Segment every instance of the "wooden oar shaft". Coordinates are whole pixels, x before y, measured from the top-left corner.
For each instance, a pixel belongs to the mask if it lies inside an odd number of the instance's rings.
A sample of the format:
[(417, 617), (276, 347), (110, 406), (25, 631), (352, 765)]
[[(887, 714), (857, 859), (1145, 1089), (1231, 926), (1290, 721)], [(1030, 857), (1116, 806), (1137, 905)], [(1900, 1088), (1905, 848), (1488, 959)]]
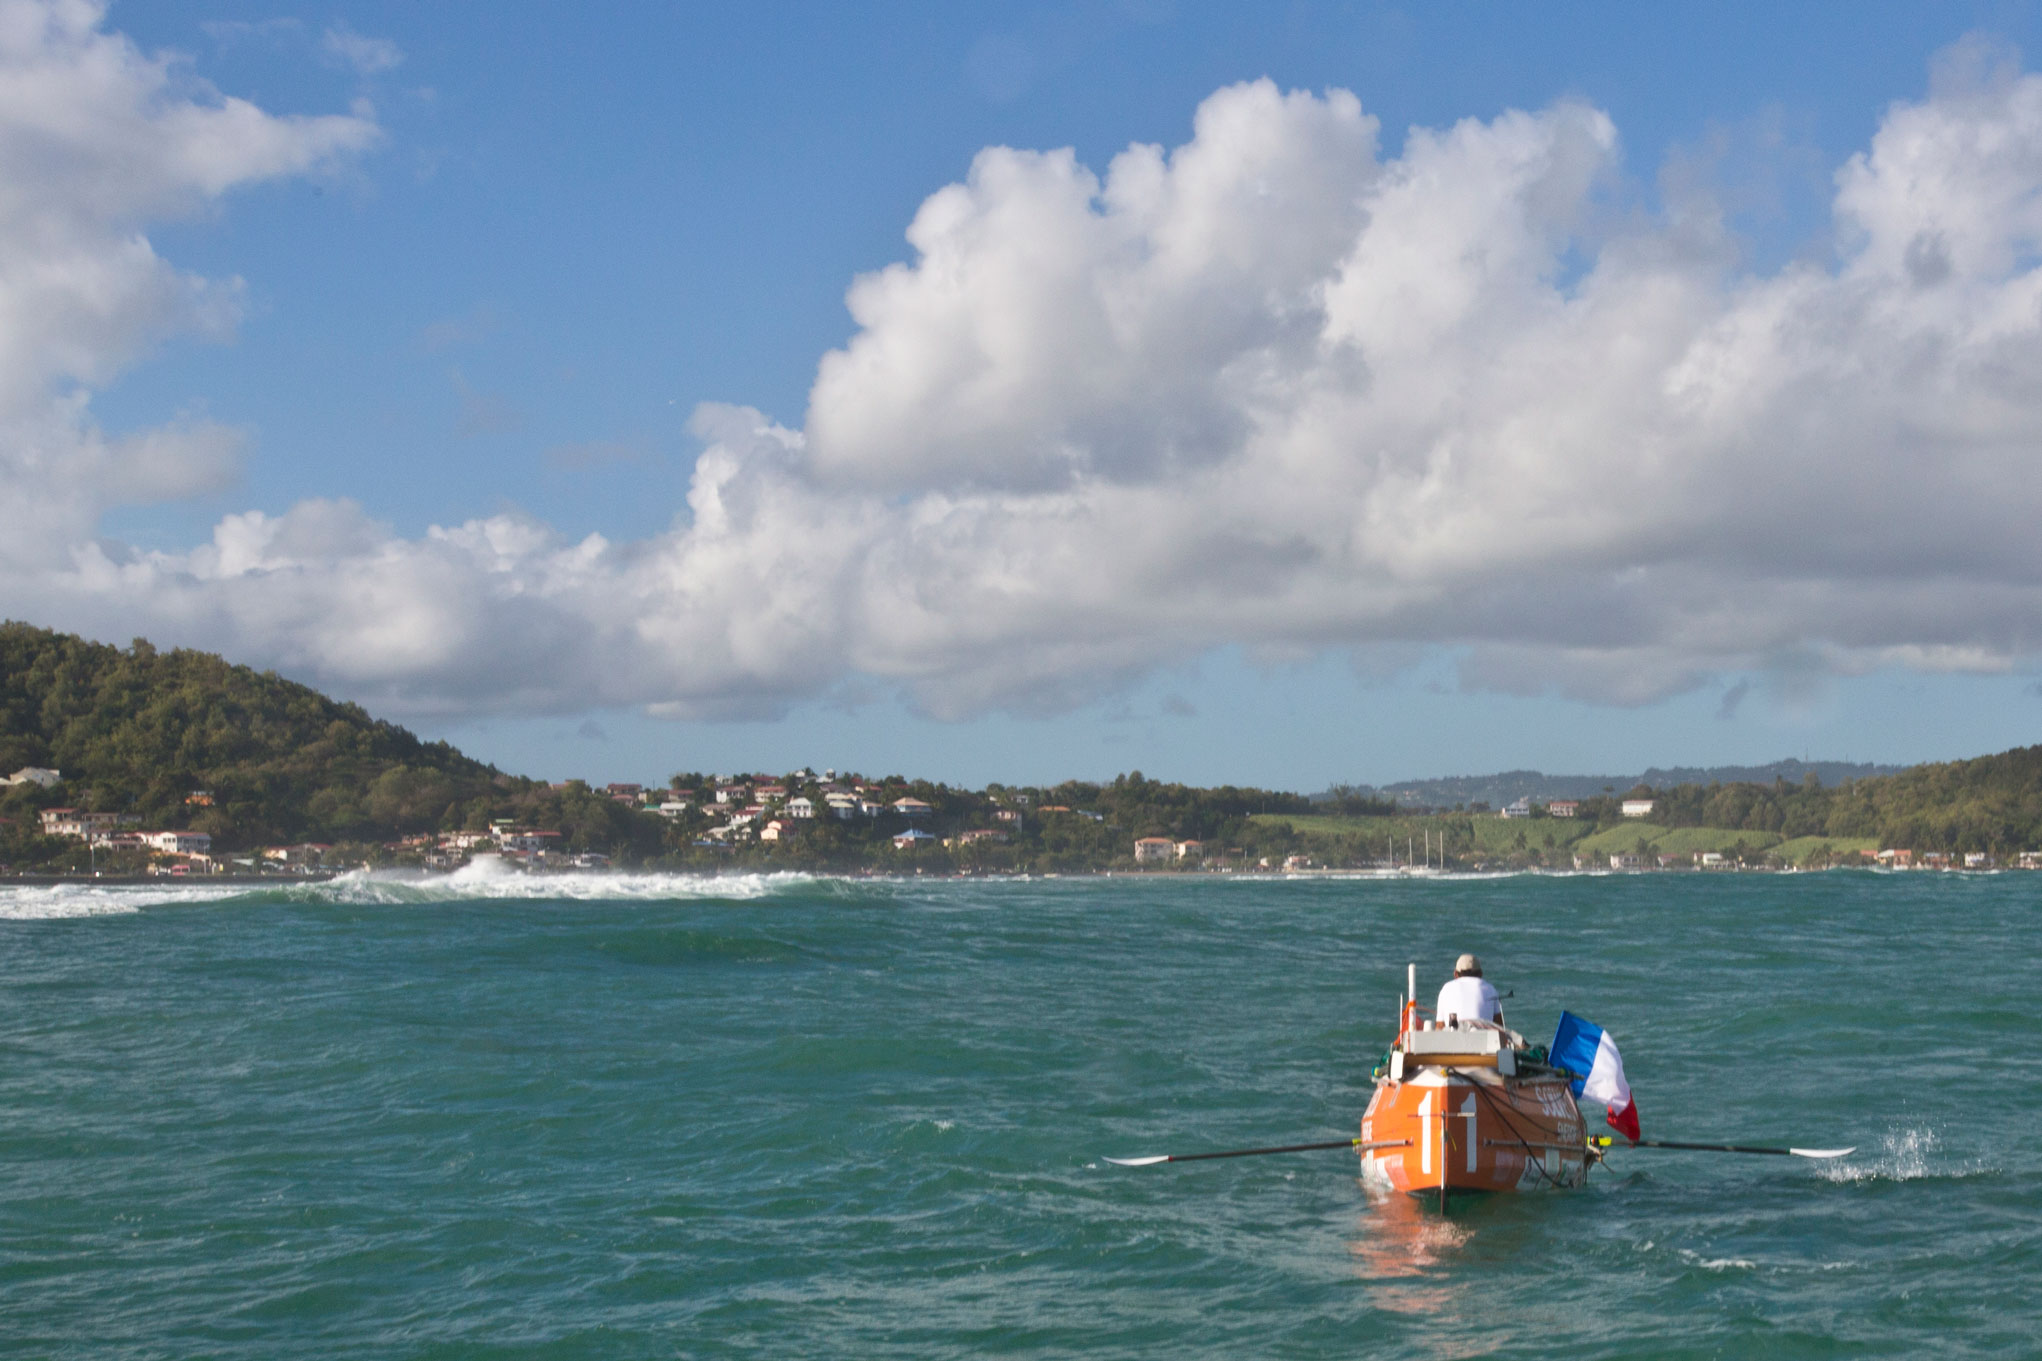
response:
[(1344, 1148), (1350, 1147), (1354, 1141), (1342, 1140), (1293, 1145), (1210, 1152), (1185, 1155), (1172, 1155), (1169, 1160), (1175, 1162), (1242, 1157)]
[(1409, 1140), (1366, 1142), (1359, 1139), (1343, 1140), (1203, 1153), (1186, 1155), (1172, 1155), (1169, 1160), (1175, 1162), (1215, 1159), (1322, 1150), (1387, 1146), (1386, 1143), (1405, 1144)]
[(1779, 1156), (1789, 1156), (1818, 1160), (1825, 1160), (1843, 1157), (1855, 1152), (1855, 1147), (1827, 1148), (1774, 1147), (1642, 1139), (1619, 1144), (1608, 1136), (1596, 1136), (1589, 1141), (1597, 1150), (1618, 1147), (1645, 1147), (1692, 1151), (1704, 1151)]
[(1713, 1151), (1731, 1153), (1786, 1156), (1793, 1156), (1795, 1151), (1784, 1147), (1768, 1147), (1672, 1141), (1652, 1139), (1639, 1139), (1632, 1146), (1694, 1151)]
[(1123, 1165), (1150, 1165), (1166, 1162), (1181, 1162), (1340, 1149), (1366, 1151), (1379, 1148), (1408, 1146), (1409, 1140), (1387, 1140), (1367, 1141), (1356, 1138), (1343, 1140), (1176, 1155), (1164, 1155), (1133, 1159), (1109, 1158), (1105, 1160)]

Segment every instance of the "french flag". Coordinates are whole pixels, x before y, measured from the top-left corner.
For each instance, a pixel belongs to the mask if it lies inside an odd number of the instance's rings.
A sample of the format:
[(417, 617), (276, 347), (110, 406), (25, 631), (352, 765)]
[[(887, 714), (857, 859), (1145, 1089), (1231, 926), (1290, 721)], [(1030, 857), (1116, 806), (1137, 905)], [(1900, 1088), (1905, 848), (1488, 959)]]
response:
[(1640, 1125), (1636, 1105), (1624, 1074), (1622, 1060), (1614, 1039), (1599, 1026), (1563, 1010), (1550, 1051), (1550, 1063), (1576, 1075), (1571, 1085), (1575, 1094), (1606, 1104), (1606, 1122), (1635, 1144), (1640, 1137)]

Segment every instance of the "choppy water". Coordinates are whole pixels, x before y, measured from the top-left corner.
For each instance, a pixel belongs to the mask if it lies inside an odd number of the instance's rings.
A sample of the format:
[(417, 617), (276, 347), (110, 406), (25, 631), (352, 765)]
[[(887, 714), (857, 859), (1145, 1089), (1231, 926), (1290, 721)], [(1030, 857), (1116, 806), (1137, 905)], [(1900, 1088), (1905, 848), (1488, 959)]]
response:
[[(471, 880), (432, 890), (367, 880), (234, 896), (209, 888), (0, 890), (0, 1353), (75, 1357), (1386, 1356), (2035, 1356), (2042, 1348), (2036, 920), (2042, 876), (1516, 878), (1435, 882), (1120, 879), (993, 883), (637, 879)], [(1634, 1151), (1583, 1191), (1472, 1202), (1447, 1221), (1359, 1185), (1354, 1157), (1335, 1152), (1123, 1171), (1096, 1157), (1351, 1135), (1409, 957), (1433, 985), (1462, 948), (1485, 954), (1518, 1027), (1545, 1036), (1563, 1005), (1604, 1024), (1621, 1040), (1648, 1134), (1862, 1147), (1843, 1164)]]

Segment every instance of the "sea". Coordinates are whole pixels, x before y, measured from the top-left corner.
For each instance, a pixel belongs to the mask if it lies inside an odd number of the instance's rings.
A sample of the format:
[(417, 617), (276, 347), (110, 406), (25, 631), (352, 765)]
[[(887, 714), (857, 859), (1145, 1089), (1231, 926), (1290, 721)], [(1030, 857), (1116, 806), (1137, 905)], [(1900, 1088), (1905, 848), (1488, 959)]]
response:
[[(1819, 873), (1346, 878), (1195, 875), (986, 880), (460, 874), (431, 882), (359, 875), (324, 884), (0, 888), (0, 1356), (114, 1358), (1817, 1357), (2042, 1356), (2042, 970), (2036, 946), (2042, 874)], [(1839, 1161), (1619, 1148), (1581, 1190), (1467, 1199), (1448, 1213), (1361, 1183), (1355, 1155), (1339, 1150), (1125, 1169), (1102, 1159), (1352, 1137), (1411, 962), (1433, 990), (1462, 950), (1481, 954), (1514, 1026), (1543, 1042), (1565, 1007), (1603, 1026), (1620, 1045), (1647, 1137), (1857, 1148)]]

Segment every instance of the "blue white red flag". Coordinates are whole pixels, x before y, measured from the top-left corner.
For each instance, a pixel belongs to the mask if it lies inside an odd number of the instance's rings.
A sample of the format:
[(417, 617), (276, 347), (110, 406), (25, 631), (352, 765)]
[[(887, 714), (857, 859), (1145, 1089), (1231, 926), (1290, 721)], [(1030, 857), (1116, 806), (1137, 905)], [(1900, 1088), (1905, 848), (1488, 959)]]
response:
[(1575, 1095), (1606, 1104), (1606, 1122), (1635, 1143), (1640, 1137), (1640, 1126), (1636, 1105), (1624, 1074), (1622, 1059), (1613, 1038), (1601, 1028), (1569, 1012), (1563, 1011), (1549, 1055), (1551, 1064), (1576, 1075), (1571, 1085)]

